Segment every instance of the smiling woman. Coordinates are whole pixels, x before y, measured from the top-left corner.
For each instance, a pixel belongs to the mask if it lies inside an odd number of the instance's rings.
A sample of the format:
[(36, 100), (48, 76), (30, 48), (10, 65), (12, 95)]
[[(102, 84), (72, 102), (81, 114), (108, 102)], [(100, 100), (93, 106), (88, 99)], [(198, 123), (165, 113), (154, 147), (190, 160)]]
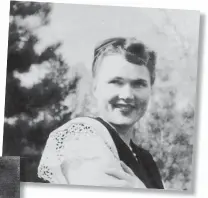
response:
[(89, 117), (75, 118), (51, 133), (48, 140), (39, 165), (38, 176), (52, 183), (63, 184), (100, 186), (132, 188), (163, 188), (163, 186), (157, 166), (149, 152), (139, 147), (132, 141), (134, 124), (142, 118), (146, 111), (155, 77), (155, 73), (156, 55), (146, 45), (134, 38), (111, 38), (104, 41), (95, 48), (92, 70), (93, 74), (93, 92), (96, 99), (99, 116), (95, 118)]
[(120, 55), (112, 55), (105, 58), (102, 63), (98, 73), (96, 77), (94, 88), (95, 95), (98, 102), (100, 113), (110, 122), (116, 124), (127, 125), (131, 125), (135, 123), (139, 118), (143, 116), (150, 96), (151, 89), (150, 80), (150, 76), (147, 68), (143, 65), (139, 66), (129, 62)]

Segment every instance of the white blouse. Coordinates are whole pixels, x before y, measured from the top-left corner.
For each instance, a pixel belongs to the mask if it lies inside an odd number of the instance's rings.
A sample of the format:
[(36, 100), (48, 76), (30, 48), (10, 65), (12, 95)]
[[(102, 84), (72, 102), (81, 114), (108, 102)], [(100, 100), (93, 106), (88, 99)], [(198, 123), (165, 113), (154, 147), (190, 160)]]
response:
[(72, 119), (62, 126), (51, 133), (47, 141), (46, 146), (43, 152), (42, 157), (38, 169), (38, 177), (43, 178), (43, 179), (55, 184), (64, 184), (83, 185), (104, 186), (108, 186), (111, 182), (104, 173), (104, 169), (109, 168), (114, 168), (122, 170), (116, 147), (109, 133), (105, 127), (98, 121), (92, 118), (84, 117)]

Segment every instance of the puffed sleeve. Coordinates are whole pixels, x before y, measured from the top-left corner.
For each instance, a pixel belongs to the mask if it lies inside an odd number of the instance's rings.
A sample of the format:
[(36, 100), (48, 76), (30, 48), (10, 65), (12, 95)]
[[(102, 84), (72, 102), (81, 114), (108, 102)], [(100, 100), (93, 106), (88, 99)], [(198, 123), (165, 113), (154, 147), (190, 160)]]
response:
[(62, 184), (85, 185), (93, 185), (102, 186), (107, 180), (104, 170), (107, 168), (121, 168), (119, 160), (113, 153), (110, 147), (96, 131), (92, 126), (85, 123), (72, 123), (65, 127), (60, 130), (57, 130), (51, 133), (45, 147), (38, 169), (38, 177), (43, 178), (51, 183)]

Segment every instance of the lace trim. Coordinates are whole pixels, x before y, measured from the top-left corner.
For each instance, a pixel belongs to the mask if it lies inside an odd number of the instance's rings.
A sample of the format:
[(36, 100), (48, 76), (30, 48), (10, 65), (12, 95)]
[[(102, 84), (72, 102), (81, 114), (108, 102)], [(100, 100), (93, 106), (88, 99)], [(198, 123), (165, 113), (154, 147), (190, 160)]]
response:
[[(62, 168), (61, 166), (66, 157), (64, 153), (66, 145), (68, 144), (68, 141), (74, 140), (78, 140), (82, 139), (85, 140), (87, 136), (88, 137), (97, 136), (97, 135), (94, 129), (89, 125), (82, 123), (72, 123), (65, 129), (61, 130), (57, 130), (51, 133), (48, 140), (42, 156), (40, 164), (38, 168), (38, 177), (42, 178), (52, 183), (56, 183), (67, 184), (67, 182), (63, 174)], [(71, 164), (73, 168), (79, 161), (79, 164), (83, 161), (79, 158), (74, 161), (75, 165)], [(112, 151), (111, 146), (107, 145), (110, 150)]]

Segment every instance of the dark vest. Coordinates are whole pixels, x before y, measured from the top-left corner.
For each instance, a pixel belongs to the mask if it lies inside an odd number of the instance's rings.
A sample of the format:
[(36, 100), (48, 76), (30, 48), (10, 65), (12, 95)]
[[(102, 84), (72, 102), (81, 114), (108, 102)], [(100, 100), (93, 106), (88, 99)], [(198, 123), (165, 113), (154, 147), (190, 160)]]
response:
[(120, 160), (124, 162), (127, 166), (129, 166), (134, 173), (145, 185), (148, 188), (164, 189), (160, 174), (157, 166), (151, 154), (146, 150), (138, 146), (131, 141), (130, 143), (133, 150), (133, 151), (136, 155), (137, 161), (135, 158), (132, 152), (126, 144), (120, 137), (114, 128), (113, 128), (106, 122), (102, 119), (98, 117), (99, 118), (94, 118), (101, 123), (106, 127), (110, 134), (116, 146)]

